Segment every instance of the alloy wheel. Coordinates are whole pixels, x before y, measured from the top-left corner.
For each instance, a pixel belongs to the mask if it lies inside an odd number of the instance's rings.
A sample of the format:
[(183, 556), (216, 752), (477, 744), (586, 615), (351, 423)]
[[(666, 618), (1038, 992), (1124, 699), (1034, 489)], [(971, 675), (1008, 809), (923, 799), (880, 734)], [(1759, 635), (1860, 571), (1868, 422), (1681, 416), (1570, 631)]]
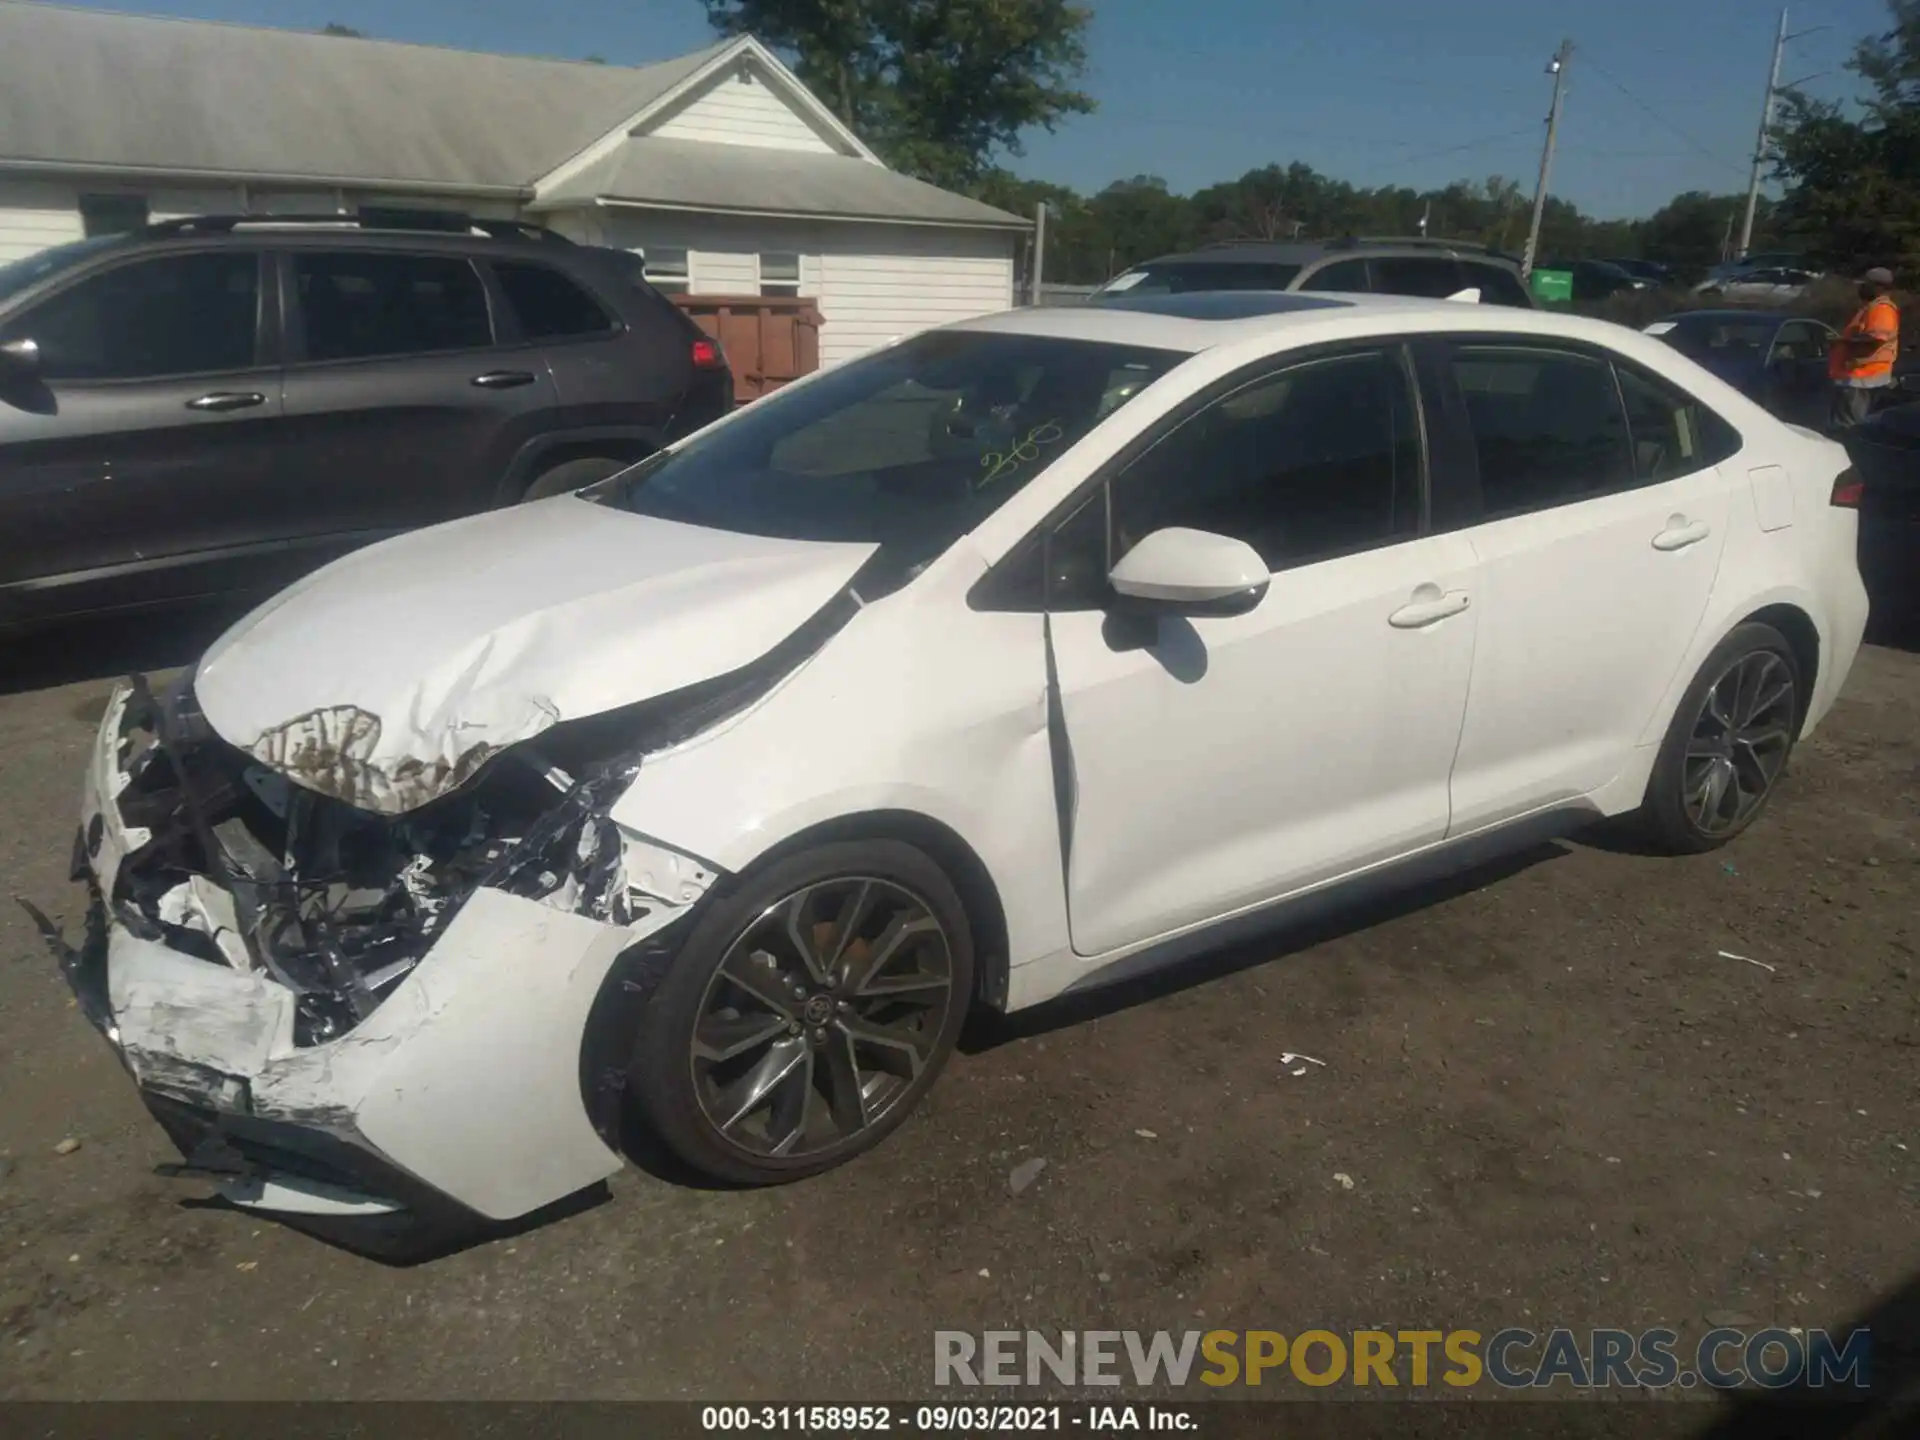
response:
[(1739, 829), (1755, 813), (1776, 782), (1790, 749), (1797, 704), (1793, 675), (1778, 653), (1759, 649), (1735, 660), (1709, 687), (1688, 742), (1683, 771), (1683, 805), (1689, 820), (1705, 836), (1722, 836)]
[(934, 1057), (953, 1005), (953, 954), (948, 936), (925, 898), (895, 882), (859, 875), (817, 882), (768, 906), (730, 945), (706, 987), (691, 1039), (690, 1056), (695, 1092), (703, 1115), (720, 1139), (755, 1156), (798, 1159), (838, 1146), (878, 1122), (899, 1104)]

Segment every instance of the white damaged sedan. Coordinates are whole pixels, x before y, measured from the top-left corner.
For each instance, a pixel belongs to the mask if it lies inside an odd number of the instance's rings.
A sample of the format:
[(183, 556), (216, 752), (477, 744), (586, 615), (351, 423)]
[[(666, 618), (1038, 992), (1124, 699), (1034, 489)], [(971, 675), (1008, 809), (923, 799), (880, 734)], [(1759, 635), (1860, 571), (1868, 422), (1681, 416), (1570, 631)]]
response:
[(1867, 615), (1854, 557), (1858, 488), (1839, 446), (1781, 423), (1659, 341), (1601, 323), (1463, 303), (1215, 293), (1006, 314), (927, 333), (797, 383), (587, 491), (386, 540), (314, 574), (240, 621), (165, 695), (134, 682), (114, 694), (88, 768), (75, 868), (95, 897), (86, 945), (63, 955), (73, 987), (182, 1151), (236, 1203), (297, 1215), (498, 1222), (525, 1215), (612, 1174), (629, 1110), (690, 1166), (736, 1182), (779, 1182), (839, 1164), (894, 1130), (937, 1076), (971, 1010), (1014, 1010), (1214, 944), (1229, 930), (1599, 816), (1636, 812), (1647, 837), (1670, 851), (1718, 846), (1749, 825), (1849, 672)]

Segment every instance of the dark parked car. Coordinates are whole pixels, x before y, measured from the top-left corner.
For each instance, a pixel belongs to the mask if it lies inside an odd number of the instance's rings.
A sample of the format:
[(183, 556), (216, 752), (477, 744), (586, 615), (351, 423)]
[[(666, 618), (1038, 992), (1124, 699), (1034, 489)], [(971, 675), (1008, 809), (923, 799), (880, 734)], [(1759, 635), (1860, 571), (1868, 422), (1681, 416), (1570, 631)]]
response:
[(1467, 242), (1396, 239), (1349, 238), (1335, 241), (1298, 243), (1231, 242), (1159, 257), (1128, 269), (1089, 296), (1088, 303), (1098, 304), (1124, 296), (1228, 290), (1356, 292), (1446, 298), (1467, 290), (1478, 290), (1484, 303), (1532, 309), (1535, 302), (1511, 257)]
[(1877, 614), (1909, 629), (1920, 623), (1920, 403), (1905, 403), (1882, 409), (1841, 437), (1865, 486), (1861, 504), (1859, 563)]
[(588, 484), (724, 413), (732, 404), (731, 380), (718, 346), (646, 282), (638, 255), (571, 243), (536, 226), (374, 214), (294, 220), (203, 216), (78, 242), (0, 268), (0, 629), (72, 614), (156, 605), (204, 595), (271, 589), (355, 546), (407, 529)]
[(1743, 310), (1701, 310), (1675, 314), (1646, 327), (1646, 333), (1662, 339), (1785, 420), (1811, 428), (1825, 427), (1830, 403), (1827, 363), (1834, 332), (1822, 322), (1785, 313)]
[(1633, 274), (1614, 263), (1600, 260), (1542, 261), (1537, 269), (1569, 272), (1572, 277), (1572, 301), (1579, 302), (1604, 299), (1619, 292), (1652, 288), (1652, 283)]
[(1646, 281), (1650, 285), (1657, 288), (1672, 285), (1675, 281), (1670, 267), (1655, 261), (1637, 258), (1613, 258), (1603, 262), (1611, 264), (1635, 278)]

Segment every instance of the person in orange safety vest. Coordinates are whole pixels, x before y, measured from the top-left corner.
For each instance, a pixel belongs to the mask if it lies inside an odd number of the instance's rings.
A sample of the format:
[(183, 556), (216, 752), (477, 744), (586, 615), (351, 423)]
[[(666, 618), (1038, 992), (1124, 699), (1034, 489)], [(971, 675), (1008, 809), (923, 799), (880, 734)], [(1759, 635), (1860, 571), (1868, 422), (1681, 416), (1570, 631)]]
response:
[(1894, 385), (1893, 370), (1899, 343), (1899, 309), (1889, 295), (1894, 280), (1887, 268), (1868, 269), (1858, 286), (1863, 305), (1832, 344), (1829, 359), (1829, 377), (1833, 386), (1830, 426), (1835, 431), (1847, 429), (1868, 417), (1877, 393)]

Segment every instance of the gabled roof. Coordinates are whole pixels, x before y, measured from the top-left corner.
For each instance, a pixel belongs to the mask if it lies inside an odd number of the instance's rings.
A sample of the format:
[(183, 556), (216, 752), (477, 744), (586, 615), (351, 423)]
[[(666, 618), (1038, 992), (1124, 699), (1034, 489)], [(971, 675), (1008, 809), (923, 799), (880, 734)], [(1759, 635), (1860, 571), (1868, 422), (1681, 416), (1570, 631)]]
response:
[(629, 138), (601, 158), (543, 192), (532, 208), (545, 210), (582, 202), (752, 214), (813, 216), (1002, 229), (1027, 229), (1029, 221), (852, 156), (799, 152), (646, 136)]
[[(543, 208), (607, 200), (703, 209), (1025, 229), (1017, 217), (890, 171), (757, 40), (744, 35), (686, 56), (639, 68), (508, 56), (351, 37), (179, 20), (0, 0), (0, 165), (308, 184), (509, 194)], [(664, 139), (646, 135), (647, 127), (741, 63), (755, 66), (808, 123), (845, 153), (821, 154)]]
[(506, 56), (376, 40), (121, 14), (0, 0), (0, 160), (173, 174), (520, 190), (660, 100), (741, 40), (641, 68)]

